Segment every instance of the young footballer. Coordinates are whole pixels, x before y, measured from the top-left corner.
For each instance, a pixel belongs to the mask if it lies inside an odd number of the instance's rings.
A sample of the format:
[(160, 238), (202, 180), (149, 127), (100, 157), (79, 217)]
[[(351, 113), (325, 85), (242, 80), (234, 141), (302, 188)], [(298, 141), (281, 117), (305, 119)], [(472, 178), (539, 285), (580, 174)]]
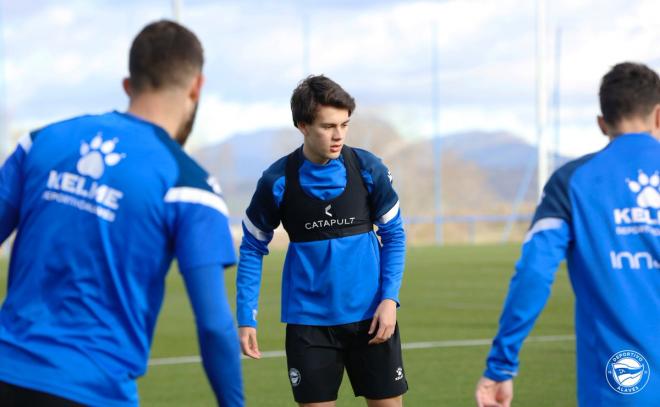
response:
[(404, 266), (405, 236), (400, 215), (398, 197), (392, 186), (391, 177), (383, 163), (370, 152), (345, 145), (350, 118), (355, 108), (354, 99), (335, 82), (322, 75), (308, 77), (294, 90), (291, 100), (293, 122), (303, 135), (302, 146), (274, 163), (263, 173), (243, 221), (244, 236), (241, 245), (237, 281), (237, 309), (241, 347), (245, 355), (258, 359), (260, 355), (257, 339), (257, 306), (262, 268), (262, 257), (267, 254), (274, 230), (281, 222), (290, 240), (282, 275), (281, 318), (286, 325), (286, 349), (288, 373), (295, 400), (302, 406), (334, 406), (344, 371), (348, 373), (355, 395), (365, 397), (368, 405), (374, 407), (402, 406), (402, 396), (408, 388), (401, 356), (401, 347), (396, 315)]

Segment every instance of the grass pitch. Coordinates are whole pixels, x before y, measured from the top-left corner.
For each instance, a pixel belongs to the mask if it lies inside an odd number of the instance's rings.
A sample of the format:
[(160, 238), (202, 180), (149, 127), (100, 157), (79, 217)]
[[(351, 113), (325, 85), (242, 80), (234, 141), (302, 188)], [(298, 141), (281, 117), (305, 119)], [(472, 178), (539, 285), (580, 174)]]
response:
[[(398, 316), (403, 343), (456, 340), (489, 339), (495, 334), (500, 311), (519, 250), (519, 245), (496, 246), (431, 247), (409, 247)], [(404, 397), (404, 405), (413, 407), (458, 406), (474, 406), (474, 387), (484, 368), (484, 362), (489, 345), (404, 350), (404, 365), (410, 389)], [(572, 406), (576, 405), (574, 345), (572, 339), (553, 342), (530, 342), (525, 344), (521, 353), (520, 375), (515, 381), (514, 406)], [(174, 365), (151, 366), (139, 383), (142, 406), (214, 406), (214, 399), (200, 363)], [(193, 318), (180, 275), (173, 269), (168, 278), (167, 294), (158, 324), (152, 351), (152, 358), (189, 356), (198, 354)], [(284, 358), (242, 361), (247, 405), (257, 407), (294, 406)], [(284, 346), (284, 325), (279, 322), (281, 267), (284, 253), (275, 251), (265, 259), (259, 308), (259, 344), (262, 351), (282, 350)], [(558, 271), (551, 298), (530, 336), (573, 335), (573, 298), (565, 269)], [(338, 406), (365, 406), (363, 399), (354, 397), (349, 382), (345, 376), (340, 392)], [(235, 268), (226, 273), (228, 292), (233, 307)], [(0, 273), (0, 280), (6, 279), (6, 265)]]

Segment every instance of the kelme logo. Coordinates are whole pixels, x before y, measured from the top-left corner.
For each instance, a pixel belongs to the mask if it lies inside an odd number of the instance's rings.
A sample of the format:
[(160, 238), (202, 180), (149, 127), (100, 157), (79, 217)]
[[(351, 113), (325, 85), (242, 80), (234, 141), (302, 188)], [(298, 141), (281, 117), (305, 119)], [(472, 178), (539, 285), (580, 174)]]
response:
[(639, 170), (637, 180), (632, 180), (626, 179), (630, 191), (636, 194), (636, 202), (639, 207), (644, 208), (660, 208), (660, 174), (656, 171), (651, 177), (641, 170)]
[(119, 161), (125, 157), (125, 154), (119, 154), (114, 152), (118, 139), (114, 139), (104, 141), (100, 132), (88, 144), (83, 140), (80, 149), (81, 157), (76, 166), (77, 171), (82, 175), (86, 175), (96, 179), (102, 178), (106, 166), (113, 166), (119, 163)]

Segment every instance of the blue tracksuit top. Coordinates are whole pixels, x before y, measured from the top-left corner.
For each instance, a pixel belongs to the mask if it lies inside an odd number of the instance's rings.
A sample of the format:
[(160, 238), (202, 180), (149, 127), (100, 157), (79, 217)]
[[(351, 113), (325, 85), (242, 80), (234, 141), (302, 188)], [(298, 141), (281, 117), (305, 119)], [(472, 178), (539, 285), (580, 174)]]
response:
[(243, 406), (238, 339), (224, 289), (222, 268), (234, 264), (236, 259), (229, 228), (226, 206), (218, 186), (162, 128), (129, 114), (113, 112), (101, 115), (83, 116), (55, 123), (26, 135), (0, 170), (0, 242), (17, 230), (10, 258), (7, 295), (0, 310), (0, 381), (52, 394), (91, 406), (135, 406), (139, 403), (136, 379), (145, 373), (156, 320), (163, 300), (166, 274), (176, 256), (194, 308), (205, 368), (219, 401), (228, 406)]
[(554, 173), (545, 187), (544, 194), (522, 248), (522, 254), (511, 282), (497, 334), (487, 361), (486, 377), (500, 381), (516, 376), (518, 369), (518, 351), (546, 302), (559, 263), (566, 257), (570, 280), (575, 294), (575, 323), (577, 346), (577, 391), (579, 406), (620, 406), (652, 407), (660, 404), (660, 142), (647, 133), (619, 135), (603, 150), (568, 163)]
[[(392, 186), (391, 175), (380, 159), (365, 150), (354, 148), (358, 161), (363, 182), (366, 186), (381, 242), (373, 231), (346, 237), (306, 242), (293, 242), (289, 245), (283, 269), (281, 307), (281, 321), (287, 323), (326, 326), (355, 322), (371, 318), (381, 300), (392, 299), (398, 303), (405, 256), (405, 236), (400, 214), (398, 197)], [(285, 189), (285, 156), (270, 166), (262, 175), (243, 222), (244, 237), (241, 244), (237, 280), (237, 318), (240, 326), (256, 326), (257, 307), (262, 268), (262, 257), (268, 253), (267, 246), (273, 235), (273, 231), (280, 223), (279, 208)], [(304, 192), (318, 199), (329, 200), (343, 193), (347, 178), (342, 156), (323, 165), (317, 165), (304, 158), (298, 172), (300, 183)]]

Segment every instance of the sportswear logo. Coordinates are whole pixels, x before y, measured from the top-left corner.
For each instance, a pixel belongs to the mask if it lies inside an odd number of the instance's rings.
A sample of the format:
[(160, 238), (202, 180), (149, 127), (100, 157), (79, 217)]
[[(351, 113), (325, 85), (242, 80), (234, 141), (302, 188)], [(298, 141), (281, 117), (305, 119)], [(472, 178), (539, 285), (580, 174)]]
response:
[(219, 183), (213, 176), (209, 176), (206, 181), (208, 185), (212, 188), (213, 192), (218, 195), (222, 195), (222, 191), (221, 187)]
[(289, 376), (292, 386), (294, 387), (298, 386), (301, 380), (301, 375), (299, 371), (295, 368), (290, 368), (289, 371)]
[(325, 207), (325, 214), (330, 217), (334, 216), (330, 213), (331, 205), (327, 205), (329, 206)]
[(115, 138), (111, 140), (103, 141), (102, 133), (99, 132), (88, 145), (84, 140), (80, 148), (81, 157), (76, 166), (78, 172), (82, 175), (87, 175), (95, 179), (100, 179), (105, 170), (105, 166), (113, 166), (119, 163), (120, 160), (126, 156), (125, 154), (119, 154), (114, 152), (118, 140)]
[(657, 171), (649, 177), (646, 173), (640, 170), (636, 181), (627, 179), (626, 181), (630, 190), (637, 195), (636, 201), (638, 206), (642, 208), (660, 208), (660, 176)]
[(402, 367), (398, 367), (396, 370), (396, 376), (394, 380), (397, 381), (403, 379), (404, 375)]
[(650, 378), (650, 367), (645, 357), (636, 351), (628, 350), (622, 350), (611, 356), (606, 365), (606, 379), (611, 388), (617, 392), (625, 395), (637, 393), (644, 389)]
[(630, 191), (636, 195), (636, 206), (627, 208), (614, 208), (613, 213), (614, 221), (617, 226), (615, 231), (619, 235), (628, 235), (649, 234), (653, 236), (660, 236), (660, 202), (660, 175), (657, 171), (650, 176), (640, 169), (636, 180), (625, 179), (625, 180)]
[(615, 269), (622, 269), (626, 266), (633, 270), (638, 270), (643, 268), (650, 269), (660, 269), (660, 261), (654, 259), (653, 255), (648, 252), (637, 252), (633, 253), (628, 251), (618, 252), (611, 251), (610, 256), (612, 267)]
[(126, 155), (113, 152), (117, 143), (117, 139), (103, 141), (100, 131), (89, 144), (83, 141), (80, 148), (81, 157), (76, 164), (77, 174), (66, 172), (50, 171), (46, 186), (46, 190), (41, 197), (48, 201), (52, 201), (71, 206), (83, 211), (91, 213), (109, 222), (113, 222), (116, 216), (115, 211), (119, 209), (119, 204), (123, 196), (123, 192), (96, 181), (103, 175), (106, 166), (115, 166)]
[(304, 225), (305, 229), (310, 230), (320, 228), (324, 228), (338, 226), (352, 225), (354, 223), (355, 217), (340, 219), (324, 220), (318, 220), (310, 222), (306, 222)]

